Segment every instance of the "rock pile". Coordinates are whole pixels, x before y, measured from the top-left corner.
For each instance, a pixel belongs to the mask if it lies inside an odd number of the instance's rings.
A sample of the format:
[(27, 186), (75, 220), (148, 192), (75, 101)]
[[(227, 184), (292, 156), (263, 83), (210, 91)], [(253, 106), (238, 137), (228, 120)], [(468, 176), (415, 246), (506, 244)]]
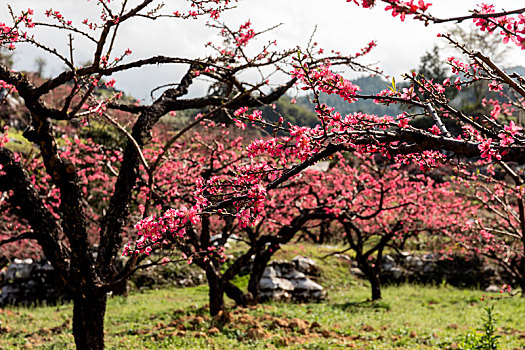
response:
[[(7, 304), (28, 305), (40, 303), (55, 304), (62, 300), (70, 300), (71, 296), (64, 284), (49, 262), (45, 260), (36, 262), (31, 259), (15, 259), (8, 266), (0, 270), (0, 307)], [(138, 289), (156, 288), (160, 286), (172, 285), (184, 287), (197, 285), (205, 283), (205, 278), (200, 269), (182, 264), (170, 264), (165, 266), (154, 266), (135, 273), (130, 279), (131, 284)], [(128, 291), (124, 284), (122, 291), (116, 290), (116, 294), (123, 294)], [(125, 261), (120, 261), (122, 267)]]
[(277, 260), (272, 262), (266, 267), (259, 285), (260, 291), (260, 297), (263, 299), (305, 301), (318, 301), (324, 299), (325, 295), (323, 287), (308, 278), (319, 275), (319, 270), (315, 263), (312, 259), (298, 256), (291, 260), (291, 262), (287, 261)]
[(8, 267), (0, 272), (0, 307), (7, 304), (24, 305), (29, 305), (44, 302), (48, 304), (56, 304), (58, 301), (71, 299), (71, 295), (67, 290), (64, 284), (52, 267), (50, 263), (44, 260), (35, 262), (31, 259), (16, 259)]
[(448, 259), (444, 259), (438, 255), (432, 254), (418, 255), (406, 254), (394, 257), (390, 255), (383, 256), (381, 279), (382, 283), (402, 283), (409, 282), (439, 284), (443, 282), (458, 287), (480, 287), (485, 288), (490, 285), (500, 285), (504, 283), (500, 272), (496, 267), (477, 257), (467, 257), (458, 255)]

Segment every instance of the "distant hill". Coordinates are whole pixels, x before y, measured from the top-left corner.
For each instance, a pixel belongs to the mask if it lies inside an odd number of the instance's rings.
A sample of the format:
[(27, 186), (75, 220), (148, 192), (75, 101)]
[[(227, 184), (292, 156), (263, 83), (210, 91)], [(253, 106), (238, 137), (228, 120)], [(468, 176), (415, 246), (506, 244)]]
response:
[[(314, 126), (320, 122), (315, 112), (313, 103), (311, 101), (311, 96), (298, 97), (296, 104), (291, 103), (291, 96), (284, 96), (275, 102), (275, 108), (268, 106), (258, 108), (263, 112), (263, 118), (268, 121), (275, 123), (282, 116), (286, 122), (299, 125)], [(343, 115), (360, 112), (382, 116), (386, 114), (394, 116), (404, 112), (400, 105), (392, 105), (388, 106), (374, 103), (373, 100), (362, 100), (352, 103), (348, 103), (338, 96), (334, 95), (321, 94), (321, 102), (333, 107)], [(351, 80), (353, 83), (361, 87), (361, 94), (373, 95), (387, 88), (391, 83), (379, 76), (365, 76)], [(464, 88), (461, 93), (456, 96), (453, 101), (453, 105), (466, 110), (470, 113), (476, 114), (477, 110), (477, 106), (469, 106), (479, 102), (474, 90), (470, 88)], [(176, 119), (168, 116), (163, 120), (166, 122), (185, 121), (187, 118), (192, 119), (199, 111), (197, 110), (179, 111)], [(423, 116), (414, 121), (413, 126), (423, 128), (431, 127), (434, 123), (432, 119), (428, 119)], [(515, 72), (525, 77), (525, 67), (519, 66), (504, 69), (510, 74)], [(483, 96), (485, 97), (498, 99), (499, 95), (494, 93)], [(454, 130), (455, 126), (449, 125), (451, 123), (445, 120), (450, 129)], [(403, 87), (403, 82), (399, 82), (397, 88), (400, 89)], [(231, 121), (224, 119), (219, 121), (228, 123)]]
[(276, 101), (275, 105), (275, 109), (270, 106), (265, 106), (259, 109), (262, 111), (264, 119), (274, 123), (278, 121), (280, 116), (282, 116), (285, 122), (289, 122), (293, 124), (315, 126), (319, 121), (315, 112), (314, 109), (307, 105), (303, 105), (298, 103), (296, 104), (291, 103), (291, 97), (287, 96), (283, 96)]
[[(321, 94), (321, 102), (333, 107), (343, 115), (350, 114), (356, 112), (363, 112), (369, 114), (382, 115), (396, 115), (402, 112), (398, 105), (393, 105), (387, 106), (374, 103), (373, 100), (362, 100), (352, 103), (348, 103), (338, 96), (335, 95)], [(352, 82), (360, 87), (362, 94), (371, 95), (376, 94), (386, 88), (390, 83), (380, 76), (367, 76), (352, 80)], [(306, 96), (298, 99), (298, 104), (313, 111), (315, 106), (310, 102), (310, 98)]]
[[(379, 115), (381, 116), (386, 114), (395, 116), (403, 111), (400, 105), (392, 105), (388, 106), (374, 103), (373, 100), (361, 100), (354, 103), (348, 103), (338, 96), (335, 95), (321, 94), (321, 102), (333, 107), (343, 115), (358, 112)], [(479, 112), (476, 108), (482, 97), (497, 99), (501, 100), (498, 93), (488, 93), (484, 88), (477, 92), (475, 88), (464, 88), (461, 93), (455, 97), (452, 104), (457, 107), (465, 109), (470, 113), (475, 113)], [(361, 93), (368, 95), (376, 94), (380, 91), (385, 89), (391, 83), (379, 76), (367, 76), (351, 80), (353, 83), (361, 87)], [(310, 101), (312, 96), (305, 96), (297, 99), (299, 105), (312, 111), (314, 110), (314, 104)], [(506, 68), (505, 70), (509, 75), (515, 73), (525, 77), (525, 67), (520, 66)], [(399, 89), (404, 85), (400, 83), (397, 88)], [(477, 94), (483, 93), (481, 97)]]
[(521, 66), (517, 66), (513, 67), (510, 67), (505, 69), (505, 71), (509, 74), (516, 73), (523, 77), (525, 77), (525, 67)]

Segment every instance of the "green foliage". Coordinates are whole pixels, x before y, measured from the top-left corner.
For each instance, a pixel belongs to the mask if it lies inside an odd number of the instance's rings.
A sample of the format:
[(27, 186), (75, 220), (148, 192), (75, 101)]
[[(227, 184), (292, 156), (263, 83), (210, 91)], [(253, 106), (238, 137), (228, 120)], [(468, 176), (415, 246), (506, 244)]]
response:
[[(449, 71), (441, 58), (439, 54), (439, 48), (436, 45), (431, 51), (427, 51), (420, 59), (420, 64), (417, 73), (423, 77), (428, 80), (432, 79), (436, 83), (441, 83), (450, 76), (446, 73)], [(457, 91), (456, 89), (451, 91)]]
[(266, 106), (259, 108), (263, 114), (263, 118), (273, 123), (277, 122), (281, 116), (284, 118), (285, 122), (289, 122), (293, 124), (302, 125), (315, 126), (319, 121), (316, 114), (312, 109), (300, 104), (292, 104), (289, 96), (283, 96), (276, 101), (275, 105), (275, 109), (271, 106)]
[(9, 142), (4, 146), (14, 152), (18, 152), (24, 154), (29, 154), (34, 147), (32, 143), (28, 141), (23, 135), (22, 131), (13, 128), (8, 129), (8, 134)]
[(109, 124), (96, 121), (91, 121), (89, 127), (83, 128), (80, 129), (80, 137), (85, 138), (91, 138), (96, 144), (100, 144), (112, 149), (115, 148), (119, 148), (124, 149), (128, 140), (122, 133), (113, 126)]
[(471, 332), (466, 335), (464, 340), (461, 345), (461, 349), (466, 350), (499, 350), (498, 343), (499, 335), (496, 335), (495, 320), (493, 312), (494, 312), (494, 305), (491, 306), (486, 306), (484, 310), (485, 310), (485, 315), (483, 319), (484, 322), (482, 328), (477, 329), (483, 333), (479, 333)]

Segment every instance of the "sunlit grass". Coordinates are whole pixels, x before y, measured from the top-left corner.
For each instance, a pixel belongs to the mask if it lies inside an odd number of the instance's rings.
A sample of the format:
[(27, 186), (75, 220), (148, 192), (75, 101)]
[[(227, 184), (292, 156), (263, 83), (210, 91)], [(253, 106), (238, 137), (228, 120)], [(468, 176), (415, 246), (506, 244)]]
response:
[[(521, 349), (525, 347), (525, 298), (507, 298), (481, 301), (484, 292), (473, 290), (462, 290), (446, 286), (426, 286), (412, 285), (388, 286), (383, 289), (383, 301), (367, 302), (370, 293), (367, 283), (348, 274), (348, 263), (339, 258), (331, 257), (324, 260), (317, 259), (323, 272), (318, 281), (327, 287), (328, 298), (325, 302), (308, 304), (286, 303), (268, 303), (252, 309), (234, 309), (231, 303), (233, 322), (222, 324), (206, 316), (207, 288), (203, 286), (181, 289), (174, 288), (132, 293), (129, 297), (114, 297), (109, 299), (106, 317), (106, 343), (108, 349), (257, 349), (273, 348), (294, 349), (335, 349), (352, 347), (366, 349), (454, 349), (468, 332), (482, 325), (483, 308), (489, 303), (495, 305), (496, 323), (502, 349)], [(1, 315), (0, 349), (38, 348), (43, 349), (74, 349), (70, 323), (72, 304), (56, 306), (42, 306), (34, 308), (10, 307), (3, 309)], [(290, 258), (297, 255), (296, 249), (303, 255), (315, 257), (323, 254), (311, 247), (292, 246), (279, 253), (277, 258)], [(288, 322), (295, 318), (308, 322), (308, 328), (303, 330), (275, 327), (276, 319)], [(261, 330), (261, 339), (251, 336), (253, 328)], [(246, 285), (246, 276), (236, 281)], [(310, 328), (315, 321), (320, 328)]]

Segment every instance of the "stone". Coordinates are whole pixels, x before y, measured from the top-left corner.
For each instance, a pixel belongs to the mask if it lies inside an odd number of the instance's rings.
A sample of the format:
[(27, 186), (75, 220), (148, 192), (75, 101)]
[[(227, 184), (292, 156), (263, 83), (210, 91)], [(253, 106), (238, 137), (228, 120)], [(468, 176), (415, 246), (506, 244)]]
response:
[(313, 259), (297, 256), (291, 262), (280, 260), (273, 261), (264, 271), (259, 286), (261, 299), (308, 301), (319, 301), (325, 297), (325, 293), (323, 287), (311, 280), (307, 275), (318, 273), (317, 268)]
[[(381, 264), (382, 269), (380, 275), (381, 282), (384, 284), (393, 283), (404, 283), (409, 282), (439, 284), (445, 282), (453, 286), (460, 287), (478, 287), (485, 288), (491, 285), (503, 285), (501, 284), (512, 282), (512, 277), (507, 275), (506, 272), (496, 266), (491, 264), (479, 257), (458, 255), (445, 258), (443, 256), (433, 253), (420, 255), (403, 252), (401, 254), (394, 256), (387, 255), (383, 257)], [(359, 276), (358, 272), (352, 264), (351, 272)]]
[(48, 304), (56, 304), (57, 302), (71, 299), (71, 295), (70, 291), (66, 289), (65, 284), (55, 272), (50, 263), (45, 260), (37, 261), (30, 259), (14, 259), (0, 278), (2, 282), (0, 296), (0, 306), (11, 304), (31, 305), (37, 303), (45, 302)]
[(266, 299), (272, 299), (277, 301), (282, 300), (291, 300), (292, 296), (292, 294), (286, 291), (277, 289), (275, 290), (270, 290), (262, 291), (261, 289), (260, 295), (261, 299), (265, 300)]
[(390, 272), (395, 280), (398, 280), (403, 276), (403, 272), (404, 273), (402, 269), (398, 267), (393, 267), (390, 271)]
[(395, 264), (396, 262), (394, 258), (390, 255), (385, 255), (382, 260), (382, 264)]
[(277, 277), (277, 273), (275, 269), (271, 266), (267, 266), (269, 267), (266, 267), (263, 273), (262, 277), (265, 278), (272, 278)]
[(426, 263), (423, 267), (423, 273), (433, 273), (437, 268), (437, 264), (436, 264), (432, 262), (428, 262), (430, 263)]
[(363, 272), (357, 267), (351, 267), (350, 269), (350, 273), (355, 276), (362, 278), (366, 277), (365, 276)]
[(288, 280), (283, 278), (273, 277), (269, 277), (271, 278), (262, 278), (260, 282), (260, 289), (263, 290), (273, 290), (278, 289), (288, 291), (294, 290), (294, 284)]
[(497, 293), (501, 291), (501, 287), (499, 287), (496, 285), (492, 285), (488, 286), (485, 290), (485, 292), (493, 293)]
[(288, 271), (282, 276), (284, 279), (291, 280), (301, 280), (306, 279), (306, 275), (302, 272), (300, 272), (296, 270), (290, 270), (292, 271)]
[(322, 291), (323, 287), (309, 279), (305, 278), (306, 279), (296, 280), (293, 282), (294, 288), (294, 290), (316, 291)]
[(296, 265), (296, 269), (301, 272), (308, 275), (316, 275), (320, 272), (316, 264), (311, 258), (301, 256), (297, 256), (292, 259), (292, 262)]

